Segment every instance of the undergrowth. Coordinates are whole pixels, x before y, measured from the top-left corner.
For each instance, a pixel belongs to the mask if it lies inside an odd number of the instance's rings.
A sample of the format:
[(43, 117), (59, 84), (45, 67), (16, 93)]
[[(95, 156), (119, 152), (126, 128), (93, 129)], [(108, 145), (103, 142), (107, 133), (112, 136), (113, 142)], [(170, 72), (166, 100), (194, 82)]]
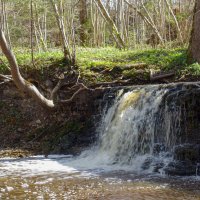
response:
[[(110, 47), (105, 48), (77, 48), (77, 60), (76, 64), (81, 72), (83, 78), (90, 81), (100, 82), (105, 81), (109, 81), (116, 77), (115, 76), (108, 73), (109, 74), (104, 75), (100, 74), (101, 71), (106, 70), (111, 71), (117, 67), (123, 70), (124, 67), (133, 65), (137, 63), (147, 63), (146, 67), (142, 69), (146, 74), (150, 69), (161, 70), (165, 71), (174, 70), (178, 75), (187, 74), (194, 76), (200, 76), (200, 65), (196, 63), (188, 66), (186, 60), (187, 56), (187, 52), (185, 48), (169, 49), (147, 49), (125, 50), (121, 50)], [(59, 68), (67, 66), (63, 61), (63, 53), (59, 50), (53, 50), (48, 52), (34, 53), (34, 66), (31, 61), (31, 56), (30, 52), (24, 51), (22, 52), (19, 48), (14, 50), (20, 68), (28, 71), (31, 70), (39, 70), (39, 71), (44, 69), (51, 70), (51, 67), (54, 66), (52, 69)], [(0, 72), (3, 73), (8, 70), (8, 64), (4, 56), (0, 56)], [(131, 76), (138, 70), (133, 67), (129, 71), (126, 70), (121, 74), (127, 76)]]

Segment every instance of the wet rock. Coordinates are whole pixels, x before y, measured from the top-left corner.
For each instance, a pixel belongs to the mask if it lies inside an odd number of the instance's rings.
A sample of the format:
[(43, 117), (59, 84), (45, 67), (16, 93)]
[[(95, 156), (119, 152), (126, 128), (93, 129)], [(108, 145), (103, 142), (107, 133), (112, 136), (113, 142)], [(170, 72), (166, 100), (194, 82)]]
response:
[(148, 157), (144, 162), (141, 167), (144, 171), (145, 170), (149, 169), (153, 161), (153, 158), (152, 157)]
[(154, 162), (153, 168), (153, 172), (161, 173), (160, 172), (160, 168), (161, 170), (164, 166), (164, 163), (162, 162), (156, 162), (155, 164)]
[(200, 176), (200, 163), (197, 163), (196, 168), (196, 175), (199, 176)]
[(155, 157), (148, 157), (144, 162), (141, 167), (143, 170), (147, 170), (149, 169), (154, 172), (158, 172), (159, 174), (159, 170), (163, 168), (164, 167), (164, 163), (161, 161), (163, 160), (155, 159)]
[(176, 146), (174, 152), (174, 159), (180, 161), (190, 162), (194, 164), (199, 163), (200, 161), (200, 145), (186, 144), (181, 144), (183, 145)]
[(158, 154), (165, 151), (166, 149), (165, 145), (163, 144), (162, 144), (156, 143), (158, 144), (154, 144), (153, 150), (153, 154), (155, 155), (159, 155)]
[(60, 142), (59, 146), (60, 152), (65, 153), (67, 153), (68, 152), (70, 148), (72, 148), (76, 141), (77, 137), (76, 135), (77, 135), (76, 133), (72, 132), (68, 133), (69, 134), (62, 136), (64, 137), (60, 138)]
[(174, 150), (173, 154), (174, 158), (174, 161), (168, 164), (168, 165), (164, 170), (167, 174), (172, 175), (178, 175), (183, 176), (196, 175), (198, 169), (197, 168), (198, 163), (200, 163), (200, 145), (196, 144), (184, 144), (180, 145), (177, 145)]
[(187, 176), (196, 175), (196, 165), (191, 163), (192, 162), (182, 161), (174, 161), (170, 163), (169, 163), (167, 167), (166, 166), (164, 170), (166, 174), (171, 175)]

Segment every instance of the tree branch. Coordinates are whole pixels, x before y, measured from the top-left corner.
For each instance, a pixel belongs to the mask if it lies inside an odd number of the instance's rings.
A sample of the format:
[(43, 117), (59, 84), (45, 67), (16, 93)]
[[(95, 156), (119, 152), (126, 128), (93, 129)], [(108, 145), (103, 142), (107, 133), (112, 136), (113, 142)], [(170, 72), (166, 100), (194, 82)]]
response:
[(80, 88), (71, 96), (72, 97), (66, 100), (61, 100), (58, 102), (64, 103), (68, 103), (73, 101), (73, 99), (82, 91), (87, 89), (84, 88)]
[(2, 85), (11, 81), (12, 80), (7, 80), (9, 79), (6, 80), (2, 82), (0, 82), (0, 85)]
[(10, 75), (6, 75), (0, 74), (0, 78), (11, 80), (12, 80), (11, 76)]
[(55, 106), (53, 101), (46, 98), (45, 98), (33, 84), (27, 81), (21, 76), (16, 58), (12, 51), (9, 47), (6, 40), (5, 36), (2, 30), (0, 28), (0, 46), (4, 55), (5, 55), (8, 61), (11, 68), (11, 72), (12, 76), (14, 82), (18, 88), (20, 90), (23, 92), (28, 94), (43, 106), (45, 107), (52, 108)]

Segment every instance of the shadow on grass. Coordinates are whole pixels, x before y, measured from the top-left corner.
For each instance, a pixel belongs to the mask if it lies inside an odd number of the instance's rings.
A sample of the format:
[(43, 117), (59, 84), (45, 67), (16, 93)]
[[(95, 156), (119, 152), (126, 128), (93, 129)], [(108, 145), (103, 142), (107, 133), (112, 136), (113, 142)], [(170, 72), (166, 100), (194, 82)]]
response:
[(159, 67), (164, 70), (172, 70), (170, 69), (179, 70), (184, 68), (187, 66), (186, 63), (187, 54), (186, 56), (186, 50), (181, 49), (175, 50), (158, 50), (154, 49), (156, 50), (148, 50), (141, 52), (132, 52), (127, 55), (126, 60), (130, 62), (130, 61), (137, 62), (143, 62), (148, 64), (149, 65), (153, 65)]

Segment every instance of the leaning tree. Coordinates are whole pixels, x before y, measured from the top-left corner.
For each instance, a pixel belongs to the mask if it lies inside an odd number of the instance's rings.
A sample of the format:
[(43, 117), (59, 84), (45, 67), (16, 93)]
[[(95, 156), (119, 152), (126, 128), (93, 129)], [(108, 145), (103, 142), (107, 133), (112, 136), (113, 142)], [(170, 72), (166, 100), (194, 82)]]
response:
[(49, 98), (47, 98), (43, 95), (39, 91), (34, 85), (23, 78), (20, 72), (18, 64), (16, 58), (14, 54), (10, 48), (3, 32), (1, 28), (0, 31), (0, 47), (3, 53), (7, 59), (9, 64), (13, 82), (14, 82), (18, 89), (23, 93), (30, 96), (35, 100), (41, 105), (44, 107), (49, 108), (54, 108), (60, 103), (68, 103), (72, 101), (81, 91), (86, 90), (91, 90), (82, 83), (79, 83), (79, 75), (73, 87), (72, 88), (76, 87), (77, 88), (78, 88), (72, 95), (69, 99), (62, 100), (57, 98), (58, 97), (57, 93), (65, 83), (60, 79), (52, 91)]
[(21, 76), (16, 58), (9, 46), (7, 42), (4, 34), (2, 30), (0, 28), (0, 46), (4, 55), (5, 55), (9, 63), (11, 71), (12, 78), (15, 84), (21, 92), (28, 94), (31, 96), (42, 105), (46, 107), (52, 108), (55, 106), (53, 100), (46, 99), (33, 84), (27, 81)]

